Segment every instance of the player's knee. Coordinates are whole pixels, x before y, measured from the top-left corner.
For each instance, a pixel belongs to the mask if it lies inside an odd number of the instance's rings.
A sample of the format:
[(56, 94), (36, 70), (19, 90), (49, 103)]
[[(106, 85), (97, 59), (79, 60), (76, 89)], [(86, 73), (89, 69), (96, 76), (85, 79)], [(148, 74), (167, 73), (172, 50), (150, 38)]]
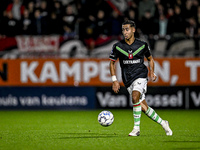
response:
[(133, 104), (140, 102), (139, 101), (140, 95), (137, 93), (133, 93), (132, 96), (132, 100)]

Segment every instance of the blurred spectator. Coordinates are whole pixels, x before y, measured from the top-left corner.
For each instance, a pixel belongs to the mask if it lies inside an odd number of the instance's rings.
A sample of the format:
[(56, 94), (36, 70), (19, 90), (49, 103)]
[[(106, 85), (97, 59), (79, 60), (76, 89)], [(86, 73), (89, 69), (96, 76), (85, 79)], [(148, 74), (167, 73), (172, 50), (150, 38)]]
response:
[(13, 15), (12, 11), (8, 11), (7, 13), (6, 11), (6, 15), (4, 19), (3, 20), (3, 31), (2, 31), (4, 35), (9, 36), (7, 37), (17, 36), (15, 35), (20, 35), (21, 31), (20, 21), (14, 18)]
[(85, 17), (85, 12), (84, 8), (86, 7), (85, 4), (86, 6), (86, 1), (84, 0), (76, 0), (75, 3), (77, 10), (78, 17), (82, 19), (81, 20)]
[(193, 12), (195, 11), (192, 10), (193, 6), (192, 8), (193, 4), (192, 0), (186, 0), (185, 4), (183, 8), (183, 15), (185, 18), (186, 19), (187, 19), (193, 16), (194, 15)]
[(166, 18), (168, 19), (174, 16), (174, 9), (170, 7), (167, 9)]
[(63, 33), (64, 39), (74, 39), (76, 35), (75, 30), (74, 32), (71, 28), (66, 25), (63, 26), (64, 31), (64, 35)]
[(152, 15), (151, 14), (150, 10), (147, 10), (142, 18), (141, 23), (140, 21), (139, 27), (144, 35), (148, 37), (147, 38), (149, 42), (151, 48), (152, 48), (153, 50), (155, 41), (154, 39), (154, 35), (157, 35), (158, 33), (158, 29), (159, 27), (157, 21), (156, 23)]
[(34, 13), (33, 26), (33, 33), (37, 35), (41, 35), (42, 33), (42, 18), (40, 12), (39, 8), (38, 10), (37, 8)]
[(75, 25), (77, 18), (77, 16), (76, 16), (74, 8), (70, 5), (68, 5), (65, 7), (65, 11), (62, 19), (63, 20), (63, 24), (66, 25), (70, 28), (72, 29), (70, 30), (75, 30)]
[(87, 47), (89, 51), (88, 52), (89, 55), (91, 53), (89, 52), (95, 48), (95, 40), (94, 40), (96, 37), (95, 32), (96, 22), (95, 24), (96, 19), (93, 15), (89, 15), (87, 19), (81, 24), (83, 25), (81, 25), (79, 30), (83, 32), (79, 32), (79, 33), (83, 33), (79, 35), (79, 38), (84, 42)]
[(181, 8), (179, 6), (175, 6), (174, 10), (175, 14), (174, 12), (175, 22), (176, 22), (175, 25), (175, 32), (179, 32), (183, 33), (185, 29), (185, 21), (183, 17), (182, 16)]
[(0, 22), (1, 20), (4, 16), (4, 14), (3, 16), (4, 12), (10, 3), (10, 1), (6, 0), (2, 0), (0, 4)]
[(55, 13), (57, 17), (57, 18), (61, 19), (63, 14), (63, 6), (61, 2), (59, 1), (54, 1), (53, 6), (53, 12), (55, 12)]
[(174, 15), (172, 16), (168, 19), (168, 34), (178, 34), (182, 36), (183, 36), (183, 35), (185, 31), (185, 21), (182, 16), (180, 7), (179, 6), (175, 6), (174, 11)]
[(197, 24), (200, 25), (200, 6), (198, 6), (197, 10), (196, 21), (197, 19)]
[(182, 10), (183, 8), (183, 1), (181, 0), (176, 0), (175, 5), (179, 6)]
[(122, 17), (120, 16), (119, 15), (117, 11), (113, 10), (110, 18), (109, 19), (109, 29), (110, 35), (114, 36), (118, 36), (122, 33), (121, 30), (121, 25), (123, 21)]
[(27, 5), (27, 9), (29, 12), (29, 16), (32, 20), (34, 17), (35, 5), (34, 1), (30, 1)]
[[(108, 5), (108, 1), (102, 0), (86, 0), (85, 3), (83, 10), (85, 17), (90, 16), (88, 15), (96, 16), (96, 15), (99, 9), (100, 10), (104, 10), (105, 14), (106, 15), (109, 15), (110, 14), (112, 9), (110, 8), (113, 8)], [(106, 16), (106, 18), (109, 17), (107, 16)]]
[(159, 19), (160, 15), (162, 15), (166, 14), (165, 11), (164, 7), (160, 2), (160, 0), (155, 0), (155, 12), (154, 17), (157, 19)]
[(34, 0), (35, 2), (35, 6), (38, 10), (39, 7), (40, 9), (41, 3), (43, 0)]
[(133, 9), (129, 9), (126, 13), (125, 18), (124, 16), (124, 20), (128, 20), (126, 19), (132, 20), (136, 22), (138, 22), (135, 10)]
[(198, 11), (199, 1), (197, 0), (193, 0), (192, 10), (193, 12), (192, 13), (194, 14), (193, 17), (196, 17)]
[(198, 30), (199, 28), (196, 21), (194, 17), (191, 17), (187, 20), (186, 31), (185, 30), (186, 34), (189, 38), (198, 37)]
[(162, 14), (159, 16), (159, 36), (162, 38), (166, 36), (167, 34), (167, 27), (168, 21), (165, 16), (166, 15)]
[(195, 45), (195, 49), (196, 51), (195, 56), (196, 54), (196, 57), (199, 52), (199, 43), (200, 31), (200, 27), (197, 23), (194, 17), (190, 17), (187, 21), (186, 30), (186, 35), (190, 38), (194, 39)]
[(41, 16), (44, 18), (46, 17), (47, 19), (49, 16), (49, 12), (47, 4), (48, 3), (44, 0), (42, 0), (40, 4), (40, 8), (39, 6)]
[(31, 19), (34, 19), (29, 16), (29, 12), (26, 8), (24, 11), (24, 13), (21, 20), (22, 28), (22, 34), (25, 35), (32, 35), (33, 33), (32, 26), (32, 22), (33, 20)]
[(167, 32), (169, 35), (173, 34), (175, 30), (174, 25), (175, 27), (176, 21), (174, 15), (174, 9), (172, 8), (168, 8), (168, 9), (167, 13), (168, 11), (167, 15), (168, 21)]
[(75, 1), (73, 0), (60, 0), (64, 6), (71, 4), (71, 3)]
[[(133, 21), (138, 22), (138, 6), (136, 2), (134, 1), (136, 0), (131, 0), (133, 1), (129, 1), (129, 10), (128, 8), (125, 14), (126, 15), (131, 19), (132, 17), (132, 20), (135, 20)], [(133, 11), (135, 12), (132, 12)]]
[(40, 9), (36, 9), (34, 13), (33, 26), (33, 31), (34, 35), (46, 35), (48, 34), (47, 30), (48, 32), (48, 24), (46, 18), (44, 18), (41, 16)]
[(98, 10), (104, 10), (104, 14), (105, 18), (108, 18), (110, 13), (111, 8), (110, 7), (107, 2), (108, 1), (102, 0), (95, 0), (97, 1), (91, 0), (77, 0), (76, 3), (77, 10), (78, 14), (76, 24), (76, 33), (78, 33), (79, 39), (85, 42), (86, 40), (84, 39), (89, 39), (94, 37), (94, 39), (96, 35), (95, 30), (97, 18), (96, 19)]
[(99, 10), (97, 13), (95, 24), (95, 31), (94, 29), (95, 34), (94, 37), (95, 39), (99, 37), (100, 36), (107, 36), (109, 32), (108, 25), (108, 20), (106, 19), (104, 10)]
[[(146, 35), (157, 34), (158, 32), (158, 24), (156, 24), (156, 22), (154, 20), (153, 16), (151, 14), (150, 10), (147, 10), (142, 18), (141, 23), (140, 21), (140, 25), (141, 31), (144, 32), (142, 33)], [(147, 27), (148, 25), (148, 29)]]
[(23, 15), (24, 11), (24, 8), (26, 8), (22, 5), (21, 0), (13, 0), (13, 3), (10, 3), (6, 9), (7, 12), (10, 12), (11, 11), (13, 15), (13, 18), (17, 20), (20, 20), (22, 15)]
[(93, 15), (89, 15), (88, 18), (86, 18), (84, 22), (78, 27), (80, 27), (79, 30), (81, 32), (78, 32), (83, 34), (80, 34), (80, 39), (84, 40), (85, 39), (93, 38), (95, 35), (94, 31), (95, 29), (95, 23), (96, 19)]
[(50, 17), (48, 23), (49, 24), (48, 27), (48, 32), (49, 34), (53, 34), (62, 35), (64, 30), (63, 31), (63, 26), (62, 21), (57, 15), (55, 12), (52, 12), (50, 15)]
[(3, 34), (5, 34), (5, 30), (3, 29), (4, 27), (4, 21), (6, 14), (6, 9), (8, 5), (10, 2), (6, 0), (2, 0), (4, 1), (1, 1), (0, 8), (0, 39), (6, 36)]
[(147, 11), (149, 11), (151, 16), (154, 16), (155, 10), (155, 5), (153, 1), (154, 0), (143, 0), (139, 2), (138, 11), (139, 9), (139, 20), (141, 20), (143, 16), (144, 16)]
[[(130, 8), (126, 13), (127, 13), (125, 17), (124, 16), (124, 20), (132, 20), (136, 22), (136, 24), (139, 24), (138, 17), (136, 16), (135, 9)], [(139, 35), (141, 32), (140, 28), (138, 28), (135, 33), (135, 36), (138, 37), (139, 37)]]

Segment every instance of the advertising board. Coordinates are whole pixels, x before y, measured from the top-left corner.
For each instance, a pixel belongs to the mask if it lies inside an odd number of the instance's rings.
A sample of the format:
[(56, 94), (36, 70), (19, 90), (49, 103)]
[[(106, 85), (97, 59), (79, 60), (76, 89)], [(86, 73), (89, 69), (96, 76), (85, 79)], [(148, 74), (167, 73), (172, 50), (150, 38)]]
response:
[[(192, 87), (181, 86), (171, 87), (165, 87), (161, 86), (163, 87), (148, 87), (148, 91), (147, 91), (145, 99), (150, 107), (158, 109), (199, 109), (200, 107), (200, 92), (199, 87), (192, 86)], [(97, 106), (97, 107), (102, 109), (119, 108), (132, 108), (132, 103), (130, 97), (128, 93), (124, 87), (121, 87), (120, 90), (119, 94), (114, 93), (111, 88), (107, 87), (99, 87), (96, 92)]]
[[(28, 87), (37, 86), (111, 86), (112, 83), (110, 74), (109, 65), (109, 59), (24, 59), (4, 60), (0, 59), (0, 86), (30, 86)], [(155, 73), (157, 74), (158, 78), (156, 82), (151, 82), (147, 83), (151, 86), (200, 86), (200, 59), (190, 58), (182, 58), (178, 59), (166, 58), (164, 59), (160, 58), (155, 60)], [(121, 84), (123, 85), (121, 81), (121, 73), (120, 68), (118, 62), (116, 67), (117, 73), (117, 77)]]
[(95, 99), (95, 88), (91, 87), (38, 87), (3, 87), (5, 88), (0, 87), (0, 109), (94, 109), (96, 104)]

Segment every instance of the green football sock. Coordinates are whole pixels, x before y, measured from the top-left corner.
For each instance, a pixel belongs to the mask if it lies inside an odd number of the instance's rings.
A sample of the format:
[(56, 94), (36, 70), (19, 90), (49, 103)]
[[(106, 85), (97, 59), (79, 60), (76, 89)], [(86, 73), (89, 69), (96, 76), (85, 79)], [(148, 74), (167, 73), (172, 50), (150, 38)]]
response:
[(136, 129), (140, 129), (140, 125), (141, 111), (141, 107), (140, 102), (133, 104), (133, 109), (134, 123), (134, 128)]
[(150, 107), (148, 107), (148, 109), (145, 113), (147, 116), (156, 122), (162, 125), (162, 118), (160, 117), (159, 116), (155, 111), (155, 110)]

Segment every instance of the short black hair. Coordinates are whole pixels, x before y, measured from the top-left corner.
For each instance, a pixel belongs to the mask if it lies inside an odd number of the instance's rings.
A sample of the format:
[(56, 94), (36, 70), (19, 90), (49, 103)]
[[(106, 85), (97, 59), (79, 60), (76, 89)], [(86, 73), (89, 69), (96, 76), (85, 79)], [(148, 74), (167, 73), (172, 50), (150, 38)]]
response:
[(123, 25), (130, 24), (130, 26), (136, 28), (136, 25), (134, 21), (130, 20), (126, 20), (126, 21), (121, 24)]

